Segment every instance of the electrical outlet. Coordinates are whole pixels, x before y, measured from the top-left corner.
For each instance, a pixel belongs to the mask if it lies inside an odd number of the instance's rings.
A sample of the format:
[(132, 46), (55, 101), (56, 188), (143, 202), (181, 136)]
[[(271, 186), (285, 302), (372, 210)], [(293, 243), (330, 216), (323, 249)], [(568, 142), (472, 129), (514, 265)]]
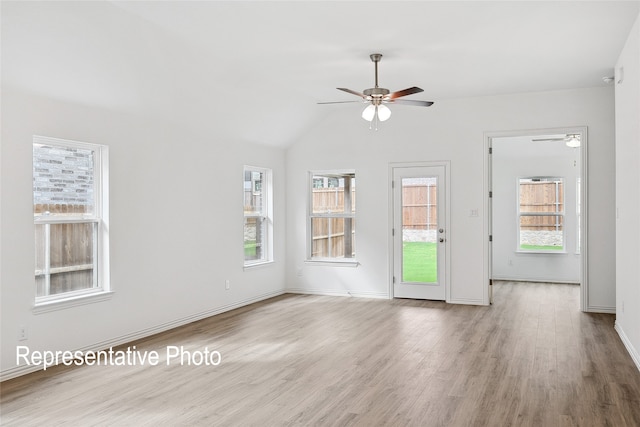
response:
[(27, 340), (27, 330), (26, 326), (22, 325), (20, 325), (18, 331), (18, 340), (21, 341)]
[(226, 279), (228, 280), (225, 280), (225, 289), (228, 290), (230, 289), (230, 280)]

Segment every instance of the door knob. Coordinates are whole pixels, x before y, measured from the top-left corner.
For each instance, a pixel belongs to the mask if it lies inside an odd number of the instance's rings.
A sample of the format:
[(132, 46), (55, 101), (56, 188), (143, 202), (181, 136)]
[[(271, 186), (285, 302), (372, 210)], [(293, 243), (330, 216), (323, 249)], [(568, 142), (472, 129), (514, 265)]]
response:
[(444, 231), (443, 227), (442, 229), (441, 227), (439, 230), (439, 233), (443, 233)]
[(441, 243), (445, 241), (445, 239), (444, 238), (440, 238), (439, 241)]

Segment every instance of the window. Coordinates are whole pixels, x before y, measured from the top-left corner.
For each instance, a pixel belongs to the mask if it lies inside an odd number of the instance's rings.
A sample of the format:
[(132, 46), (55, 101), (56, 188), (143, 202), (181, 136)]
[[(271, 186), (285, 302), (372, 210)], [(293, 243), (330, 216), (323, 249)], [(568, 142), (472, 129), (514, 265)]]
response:
[(109, 291), (108, 274), (107, 226), (106, 179), (108, 150), (106, 146), (35, 136), (33, 140), (33, 198), (35, 238), (35, 262), (36, 305), (86, 295)]
[(272, 261), (272, 214), (271, 191), (271, 169), (244, 166), (244, 266), (250, 266)]
[(518, 250), (540, 252), (564, 251), (564, 194), (563, 179), (555, 177), (543, 178), (532, 177), (519, 179), (519, 243)]
[(310, 206), (308, 222), (310, 238), (308, 252), (310, 260), (352, 260), (355, 256), (355, 196), (356, 180), (354, 171), (340, 171), (338, 172), (318, 172), (310, 174)]

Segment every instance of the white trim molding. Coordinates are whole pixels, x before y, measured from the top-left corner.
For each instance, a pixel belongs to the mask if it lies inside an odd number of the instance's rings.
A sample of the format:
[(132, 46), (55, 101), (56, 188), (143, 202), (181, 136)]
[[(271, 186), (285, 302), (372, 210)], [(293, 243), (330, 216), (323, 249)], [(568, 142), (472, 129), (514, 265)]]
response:
[(285, 293), (298, 294), (302, 294), (326, 296), (354, 297), (359, 298), (388, 299), (389, 299), (389, 294), (380, 292), (352, 291), (342, 289), (340, 290), (312, 289), (298, 288), (287, 288)]
[(618, 322), (616, 320), (614, 328), (617, 332), (621, 339), (624, 345), (631, 357), (639, 371), (640, 371), (640, 352), (635, 348)]
[[(445, 184), (445, 222), (449, 230), (447, 230), (447, 243), (445, 246), (445, 266), (444, 271), (445, 303), (470, 304), (467, 302), (462, 302), (451, 298), (451, 242), (450, 236), (453, 234), (450, 230), (452, 224), (451, 217), (451, 160), (429, 160), (427, 161), (399, 162), (390, 162), (388, 165), (388, 226), (390, 231), (394, 229), (394, 170), (404, 168), (444, 166)], [(394, 235), (389, 231), (388, 238), (388, 298), (394, 299)], [(483, 301), (476, 301), (471, 304), (479, 305), (488, 305)]]
[(485, 155), (484, 170), (484, 190), (485, 194), (483, 211), (484, 217), (484, 251), (483, 256), (485, 260), (485, 285), (484, 298), (490, 301), (491, 295), (492, 265), (492, 242), (488, 239), (492, 232), (491, 223), (492, 219), (491, 202), (489, 195), (493, 188), (491, 180), (492, 170), (492, 164), (490, 151), (492, 147), (492, 140), (496, 138), (558, 134), (579, 134), (581, 142), (581, 154), (580, 195), (581, 205), (580, 226), (581, 258), (580, 299), (580, 309), (584, 312), (615, 313), (615, 307), (603, 307), (590, 305), (589, 300), (588, 240), (589, 233), (588, 228), (588, 214), (589, 208), (588, 191), (588, 128), (584, 126), (567, 126), (569, 127), (484, 132), (484, 151)]

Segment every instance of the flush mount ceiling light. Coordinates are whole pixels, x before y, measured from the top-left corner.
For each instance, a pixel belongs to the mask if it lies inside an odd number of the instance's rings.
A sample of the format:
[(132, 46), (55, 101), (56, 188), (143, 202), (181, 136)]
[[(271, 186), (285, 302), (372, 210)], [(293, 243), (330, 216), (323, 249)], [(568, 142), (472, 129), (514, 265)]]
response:
[(413, 87), (391, 93), (388, 89), (379, 87), (378, 82), (378, 65), (383, 55), (376, 53), (369, 56), (374, 63), (375, 71), (375, 87), (366, 89), (362, 93), (346, 88), (336, 88), (339, 90), (361, 97), (363, 101), (347, 101), (321, 102), (318, 104), (329, 104), (344, 103), (363, 102), (369, 104), (362, 113), (362, 118), (370, 122), (370, 128), (377, 130), (378, 123), (388, 120), (391, 115), (391, 111), (385, 104), (392, 103), (428, 107), (434, 104), (429, 101), (407, 100), (399, 100), (398, 98), (417, 93), (423, 92), (423, 88)]

